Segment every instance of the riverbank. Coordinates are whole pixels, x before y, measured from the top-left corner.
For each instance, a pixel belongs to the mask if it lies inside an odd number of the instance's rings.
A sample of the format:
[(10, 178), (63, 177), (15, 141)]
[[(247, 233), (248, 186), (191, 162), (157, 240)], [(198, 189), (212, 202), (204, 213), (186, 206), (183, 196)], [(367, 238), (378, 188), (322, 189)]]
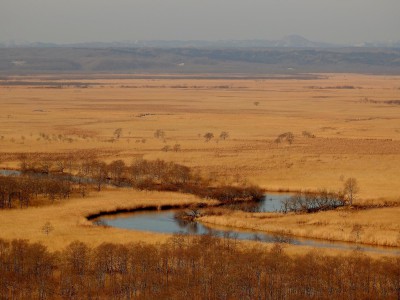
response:
[[(159, 235), (143, 232), (131, 232), (124, 230), (96, 226), (86, 217), (103, 212), (107, 212), (129, 209), (140, 209), (144, 207), (183, 206), (204, 202), (204, 200), (192, 195), (168, 192), (161, 192), (141, 191), (129, 189), (116, 189), (110, 188), (99, 193), (91, 193), (88, 197), (57, 201), (52, 205), (22, 209), (0, 210), (0, 238), (7, 239), (26, 239), (32, 242), (41, 242), (51, 250), (59, 250), (76, 240), (84, 242), (91, 246), (95, 246), (105, 242), (122, 243), (137, 242), (141, 241), (151, 243), (164, 242), (170, 237), (166, 235)], [(50, 224), (51, 231), (46, 234), (43, 229), (46, 224)]]
[(356, 209), (346, 207), (335, 210), (308, 214), (297, 214), (291, 213), (287, 214), (267, 213), (251, 213), (240, 211), (233, 211), (219, 208), (215, 210), (215, 213), (198, 218), (197, 220), (212, 226), (227, 226), (252, 230), (258, 230), (272, 233), (327, 240), (349, 242), (380, 246), (400, 247), (400, 222), (398, 217), (400, 216), (400, 207), (392, 207), (364, 209)]
[[(148, 209), (157, 209), (177, 207), (185, 207), (203, 204), (205, 200), (191, 195), (177, 193), (140, 191), (129, 189), (120, 189), (109, 188), (99, 193), (92, 193), (89, 197), (72, 199), (65, 201), (57, 201), (52, 205), (40, 207), (31, 207), (24, 209), (0, 210), (0, 238), (9, 240), (16, 239), (26, 239), (32, 242), (41, 242), (52, 251), (63, 249), (72, 242), (76, 240), (84, 242), (89, 245), (94, 247), (106, 242), (125, 244), (130, 242), (161, 243), (165, 242), (173, 235), (141, 231), (134, 231), (94, 225), (87, 217), (93, 217), (102, 213), (114, 213), (118, 212)], [(289, 254), (303, 254), (313, 249), (312, 247), (286, 244), (285, 248)], [(251, 241), (237, 241), (245, 247), (271, 247), (271, 244), (258, 243)], [(353, 250), (324, 249), (320, 250), (333, 255), (349, 253)], [(234, 216), (249, 216), (253, 215), (235, 211), (221, 217), (231, 221)], [(260, 219), (267, 219), (273, 223), (274, 217), (280, 220), (280, 215), (259, 213)], [(212, 223), (210, 216), (201, 218), (201, 222)], [(236, 218), (237, 223), (229, 225), (245, 228)], [(250, 223), (254, 221), (247, 217), (240, 221)], [(213, 200), (206, 200), (209, 205), (218, 204)], [(381, 256), (384, 254), (374, 253), (368, 253), (374, 256)], [(292, 216), (295, 223), (299, 216)], [(216, 218), (212, 222), (217, 223)]]

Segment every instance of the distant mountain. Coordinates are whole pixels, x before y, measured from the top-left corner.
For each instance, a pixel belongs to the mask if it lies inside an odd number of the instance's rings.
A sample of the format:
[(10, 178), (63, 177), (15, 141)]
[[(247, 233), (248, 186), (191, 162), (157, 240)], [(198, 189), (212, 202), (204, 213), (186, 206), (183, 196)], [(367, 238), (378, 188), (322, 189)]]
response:
[(309, 40), (301, 36), (297, 35), (291, 35), (287, 36), (282, 39), (275, 42), (274, 47), (278, 47), (299, 48), (322, 48), (333, 47), (337, 46), (337, 45), (325, 43), (315, 42)]
[[(24, 47), (4, 48), (0, 49), (0, 75), (68, 72), (73, 73), (101, 73), (105, 72), (120, 73), (194, 74), (229, 73), (265, 74), (326, 73), (336, 72), (347, 73), (351, 72), (358, 73), (400, 74), (400, 49), (368, 48), (347, 47), (343, 48), (329, 48), (321, 49), (304, 47), (310, 44), (306, 41), (296, 38), (289, 38), (284, 45), (272, 47), (222, 47), (218, 48), (186, 47), (121, 47), (78, 47)], [(303, 47), (293, 47), (294, 44), (303, 45)]]

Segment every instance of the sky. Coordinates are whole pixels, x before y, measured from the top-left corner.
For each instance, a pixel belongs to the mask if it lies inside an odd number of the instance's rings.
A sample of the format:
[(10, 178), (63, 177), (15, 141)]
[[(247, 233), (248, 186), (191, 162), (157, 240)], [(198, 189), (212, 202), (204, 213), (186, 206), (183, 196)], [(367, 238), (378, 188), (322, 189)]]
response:
[(0, 0), (0, 41), (18, 41), (62, 43), (127, 41), (144, 40), (197, 40), (260, 39), (275, 40), (288, 35), (297, 34), (314, 41), (353, 44), (368, 41), (400, 41), (400, 0), (200, 0), (28, 0)]

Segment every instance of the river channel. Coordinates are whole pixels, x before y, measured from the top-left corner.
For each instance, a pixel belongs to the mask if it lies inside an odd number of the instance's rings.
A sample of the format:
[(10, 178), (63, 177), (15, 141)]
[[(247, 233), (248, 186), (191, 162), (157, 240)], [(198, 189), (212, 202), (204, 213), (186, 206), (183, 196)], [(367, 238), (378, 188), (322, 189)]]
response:
[[(100, 216), (93, 220), (95, 224), (104, 225), (123, 229), (152, 232), (169, 234), (178, 233), (198, 235), (207, 234), (211, 234), (216, 236), (241, 240), (251, 240), (269, 243), (276, 243), (276, 242), (315, 247), (320, 248), (330, 248), (348, 250), (356, 250), (379, 253), (390, 255), (400, 255), (400, 248), (371, 246), (352, 243), (339, 242), (335, 242), (319, 239), (302, 238), (279, 234), (273, 234), (262, 231), (245, 230), (232, 227), (211, 227), (200, 222), (183, 220), (175, 218), (175, 214), (186, 209), (170, 209), (168, 210), (153, 210), (130, 213), (121, 213), (117, 214)], [(266, 196), (260, 201), (249, 205), (232, 207), (232, 209), (241, 209), (254, 212), (278, 212), (282, 210), (282, 201), (290, 197), (292, 194), (271, 194)], [(7, 176), (17, 176), (21, 175), (21, 171), (0, 169), (0, 175)], [(82, 180), (82, 178), (71, 176), (76, 180)], [(85, 180), (91, 181), (86, 178)]]
[[(175, 218), (175, 214), (186, 209), (173, 209), (171, 210), (153, 210), (102, 216), (95, 219), (95, 223), (102, 225), (131, 230), (143, 231), (170, 234), (177, 233), (198, 235), (207, 234), (211, 234), (220, 237), (227, 237), (240, 240), (251, 240), (269, 243), (276, 243), (276, 242), (315, 247), (320, 248), (330, 248), (346, 250), (356, 250), (379, 253), (390, 255), (400, 255), (400, 249), (396, 248), (371, 246), (352, 243), (338, 242), (334, 242), (318, 239), (301, 238), (297, 237), (279, 234), (273, 234), (262, 231), (245, 230), (232, 227), (219, 227), (209, 226), (200, 222), (183, 220)], [(266, 195), (263, 200), (257, 203), (256, 211), (269, 212), (276, 212), (280, 210), (282, 200), (292, 196), (289, 194), (273, 194), (271, 195)]]

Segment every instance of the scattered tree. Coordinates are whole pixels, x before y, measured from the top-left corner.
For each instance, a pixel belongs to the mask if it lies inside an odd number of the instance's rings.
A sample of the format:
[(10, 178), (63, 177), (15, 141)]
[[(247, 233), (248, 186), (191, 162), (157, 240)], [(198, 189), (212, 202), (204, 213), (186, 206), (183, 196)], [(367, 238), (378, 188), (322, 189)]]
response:
[(347, 201), (348, 201), (349, 205), (353, 205), (354, 200), (355, 200), (358, 193), (360, 189), (357, 181), (355, 178), (348, 178), (345, 182), (343, 192), (345, 196)]
[(214, 138), (214, 134), (210, 132), (206, 132), (208, 133), (205, 133), (203, 137), (204, 137), (206, 142), (207, 142)]
[(113, 134), (115, 138), (115, 139), (119, 139), (121, 137), (122, 133), (122, 128), (117, 128), (114, 132)]
[(228, 138), (229, 138), (229, 133), (225, 131), (221, 132), (221, 133), (219, 137), (220, 139), (224, 140)]
[(54, 229), (53, 225), (49, 222), (47, 222), (43, 225), (42, 230), (42, 231), (45, 235), (49, 235)]
[(292, 144), (294, 140), (294, 134), (291, 132), (285, 132), (287, 133), (283, 133), (278, 136), (275, 140), (276, 143), (280, 143), (284, 141), (289, 142), (287, 143)]
[(164, 139), (166, 135), (164, 130), (160, 129), (157, 129), (154, 133), (154, 137), (158, 139)]

